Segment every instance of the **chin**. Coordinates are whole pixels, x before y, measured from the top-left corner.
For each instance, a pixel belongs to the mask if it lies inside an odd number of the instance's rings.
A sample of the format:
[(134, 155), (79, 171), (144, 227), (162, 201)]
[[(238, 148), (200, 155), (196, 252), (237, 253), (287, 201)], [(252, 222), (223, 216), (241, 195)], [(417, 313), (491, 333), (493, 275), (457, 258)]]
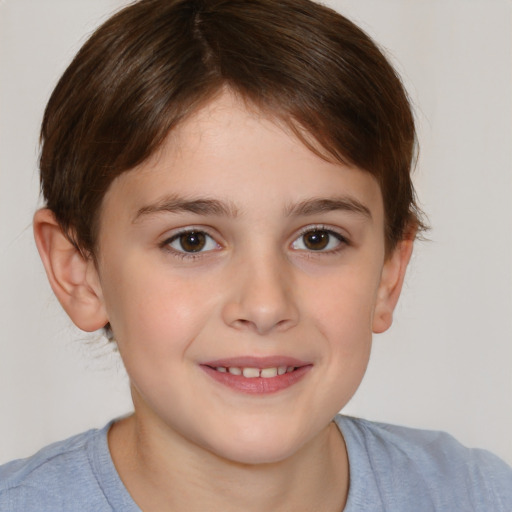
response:
[(210, 450), (225, 459), (237, 464), (252, 465), (271, 464), (280, 462), (287, 459), (295, 454), (307, 441), (307, 439), (296, 439), (291, 432), (280, 433), (274, 429), (240, 429), (235, 435), (224, 437), (219, 443), (215, 443), (215, 446), (210, 446)]
[(266, 446), (257, 445), (250, 446), (245, 445), (240, 447), (232, 446), (218, 454), (230, 462), (243, 465), (256, 465), (275, 464), (283, 461), (292, 456), (296, 451), (292, 449), (286, 450), (281, 447), (264, 445)]

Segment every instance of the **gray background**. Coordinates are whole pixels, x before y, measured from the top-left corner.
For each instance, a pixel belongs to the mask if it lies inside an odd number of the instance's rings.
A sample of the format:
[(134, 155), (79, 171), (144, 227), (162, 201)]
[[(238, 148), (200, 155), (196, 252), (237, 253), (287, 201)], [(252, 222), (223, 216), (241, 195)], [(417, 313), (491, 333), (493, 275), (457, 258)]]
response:
[[(433, 226), (429, 242), (418, 243), (392, 330), (375, 338), (373, 355), (365, 381), (345, 412), (371, 419), (449, 431), (466, 444), (488, 448), (512, 463), (512, 213), (512, 136), (511, 63), (512, 3), (504, 0), (333, 0), (326, 3), (339, 9), (373, 35), (387, 50), (401, 72), (415, 104), (422, 152), (416, 175), (419, 196)], [(50, 290), (32, 240), (31, 219), (38, 202), (37, 151), (38, 128), (45, 103), (60, 74), (91, 30), (124, 2), (120, 0), (6, 0), (0, 5), (0, 462), (27, 455), (43, 445), (105, 422), (131, 410), (127, 381), (118, 358), (98, 336), (89, 336), (76, 330), (65, 317)]]

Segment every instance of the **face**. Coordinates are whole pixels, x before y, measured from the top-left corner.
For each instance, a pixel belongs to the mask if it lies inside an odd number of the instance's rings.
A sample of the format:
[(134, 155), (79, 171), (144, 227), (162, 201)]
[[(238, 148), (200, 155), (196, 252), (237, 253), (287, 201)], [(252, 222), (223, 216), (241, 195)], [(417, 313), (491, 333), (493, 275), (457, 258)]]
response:
[(333, 416), (345, 405), (358, 387), (367, 366), (375, 318), (383, 293), (383, 277), (386, 272), (383, 205), (378, 184), (367, 172), (322, 160), (290, 134), (260, 114), (249, 111), (229, 95), (222, 96), (185, 122), (170, 136), (159, 153), (139, 167), (118, 177), (104, 198), (99, 231), (98, 272), (99, 294), (130, 378), (138, 420), (166, 430), (184, 441), (239, 462), (268, 462), (284, 459), (324, 432)]

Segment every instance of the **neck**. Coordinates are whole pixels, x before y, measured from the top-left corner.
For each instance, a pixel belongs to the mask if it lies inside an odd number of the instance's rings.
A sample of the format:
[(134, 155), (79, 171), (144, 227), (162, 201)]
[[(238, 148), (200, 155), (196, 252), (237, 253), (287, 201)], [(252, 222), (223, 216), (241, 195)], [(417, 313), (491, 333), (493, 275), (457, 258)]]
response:
[(249, 512), (265, 510), (282, 511), (289, 510), (338, 512), (343, 510), (348, 491), (348, 460), (343, 439), (336, 425), (332, 422), (316, 437), (287, 459), (277, 462), (261, 464), (243, 464), (227, 460), (170, 433), (143, 423), (135, 415), (113, 425), (109, 435), (109, 443), (114, 463), (124, 484), (139, 507), (146, 512), (179, 510), (184, 512), (202, 510), (222, 510), (226, 512), (243, 510)]

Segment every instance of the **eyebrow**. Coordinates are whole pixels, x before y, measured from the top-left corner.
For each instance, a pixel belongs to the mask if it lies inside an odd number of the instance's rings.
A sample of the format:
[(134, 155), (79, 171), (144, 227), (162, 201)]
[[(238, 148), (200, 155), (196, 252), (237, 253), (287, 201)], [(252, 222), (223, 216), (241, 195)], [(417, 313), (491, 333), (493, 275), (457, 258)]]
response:
[(360, 201), (350, 196), (341, 196), (343, 197), (329, 198), (315, 198), (297, 203), (289, 206), (286, 210), (286, 215), (291, 216), (307, 216), (339, 210), (353, 213), (364, 216), (370, 220), (372, 220), (372, 215), (370, 209)]
[[(206, 216), (210, 215), (234, 218), (239, 215), (239, 210), (233, 203), (207, 198), (195, 198), (188, 199), (176, 196), (169, 196), (155, 203), (140, 208), (135, 215), (132, 221), (134, 224), (143, 217), (160, 213), (175, 213), (186, 212)], [(315, 198), (289, 205), (285, 210), (285, 216), (307, 216), (339, 210), (358, 214), (372, 220), (371, 210), (358, 200), (352, 197), (346, 196), (333, 198)]]
[(174, 213), (187, 212), (205, 216), (212, 215), (219, 216), (236, 217), (239, 212), (235, 205), (228, 202), (207, 198), (188, 199), (176, 196), (171, 196), (163, 199), (153, 204), (142, 207), (137, 212), (132, 221), (134, 223), (146, 216), (159, 213)]

